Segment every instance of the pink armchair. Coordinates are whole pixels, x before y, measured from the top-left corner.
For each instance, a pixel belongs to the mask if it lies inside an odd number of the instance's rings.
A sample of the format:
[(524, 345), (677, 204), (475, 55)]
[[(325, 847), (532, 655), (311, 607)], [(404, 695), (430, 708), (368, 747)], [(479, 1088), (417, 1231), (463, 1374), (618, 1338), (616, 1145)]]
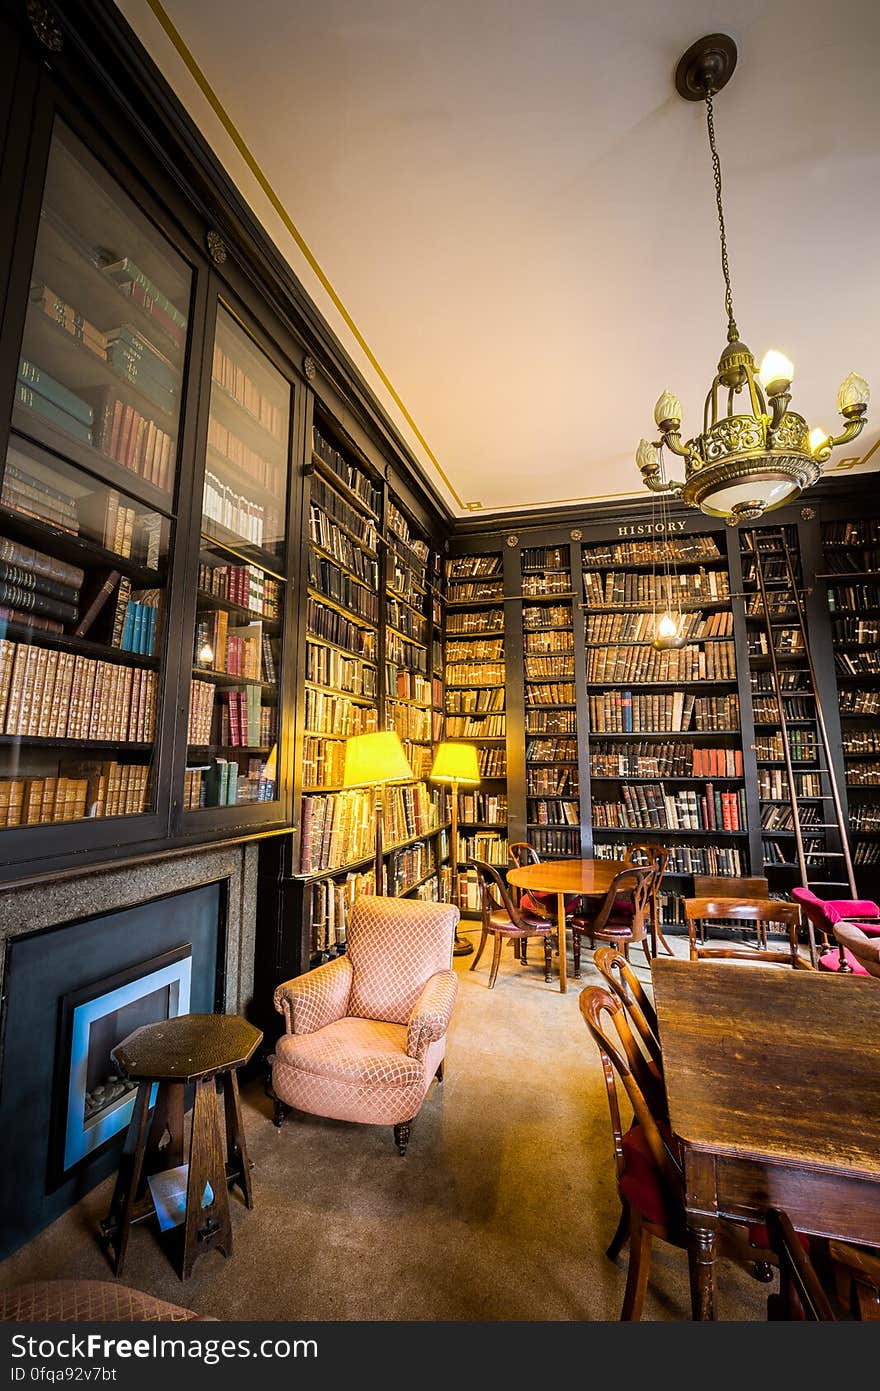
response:
[(285, 1018), (285, 1032), (276, 1047), (272, 1071), (276, 1125), (280, 1127), (289, 1109), (352, 1122), (393, 1125), (398, 1153), (405, 1154), (411, 1128), (435, 1074), (441, 1082), (447, 1032), (457, 992), (457, 979), (451, 967), (453, 940), (460, 913), (454, 906), (410, 900), (364, 896), (355, 900), (349, 928), (347, 954), (276, 987), (274, 1006)]

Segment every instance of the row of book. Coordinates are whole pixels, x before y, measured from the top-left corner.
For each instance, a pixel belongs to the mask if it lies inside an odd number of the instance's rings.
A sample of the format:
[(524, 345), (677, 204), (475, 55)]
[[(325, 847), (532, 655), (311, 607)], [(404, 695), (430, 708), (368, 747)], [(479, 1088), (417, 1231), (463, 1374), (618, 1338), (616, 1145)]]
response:
[(576, 797), (580, 794), (577, 767), (571, 766), (561, 768), (539, 767), (527, 769), (527, 793), (536, 796), (569, 796)]
[(586, 605), (592, 609), (614, 608), (622, 606), (636, 608), (684, 608), (728, 600), (730, 596), (729, 581), (726, 571), (701, 569), (673, 577), (648, 573), (608, 572), (603, 576), (599, 571), (583, 573)]
[(149, 782), (151, 769), (148, 765), (111, 763), (96, 764), (88, 771), (80, 764), (76, 775), (68, 775), (9, 778), (0, 780), (0, 827), (41, 824), (111, 816), (141, 814), (150, 808)]
[(120, 397), (111, 388), (102, 388), (94, 393), (95, 417), (92, 438), (95, 447), (133, 474), (153, 484), (163, 491), (168, 491), (173, 481), (176, 445), (175, 437), (170, 431)]
[[(259, 620), (242, 626), (230, 622), (230, 614), (225, 610), (202, 611), (197, 617), (194, 647), (194, 665), (255, 681), (274, 678), (263, 673), (264, 661), (264, 634)], [(266, 649), (274, 672), (274, 657), (266, 639)]]
[(859, 645), (880, 644), (880, 620), (874, 619), (868, 620), (848, 617), (835, 619), (832, 625), (833, 638), (835, 642), (854, 643)]
[(389, 535), (401, 541), (423, 566), (427, 561), (429, 548), (426, 542), (415, 535), (405, 515), (389, 496), (386, 506), (386, 524)]
[(266, 459), (215, 418), (211, 414), (208, 425), (208, 447), (217, 453), (227, 463), (276, 497), (282, 498), (286, 474), (284, 467), (275, 462)]
[(33, 469), (28, 458), (17, 451), (10, 450), (5, 466), (0, 491), (0, 504), (24, 516), (37, 520), (73, 536), (79, 535), (79, 522), (75, 498), (72, 492), (61, 485), (61, 480), (52, 475), (52, 484)]
[(481, 665), (488, 663), (497, 663), (503, 661), (504, 655), (503, 639), (497, 639), (483, 640), (478, 647), (473, 641), (463, 639), (451, 640), (447, 639), (446, 648), (446, 657), (447, 663), (470, 663), (476, 661)]
[(568, 547), (550, 546), (542, 547), (528, 547), (523, 549), (521, 553), (521, 564), (523, 570), (550, 570), (570, 567), (570, 552)]
[(592, 776), (601, 778), (632, 777), (643, 778), (672, 777), (743, 777), (743, 760), (741, 750), (732, 748), (708, 748), (681, 742), (659, 743), (652, 741), (630, 744), (592, 745), (590, 749), (590, 767)]
[(731, 681), (736, 679), (735, 648), (733, 642), (719, 641), (703, 647), (689, 646), (680, 650), (658, 651), (649, 646), (606, 646), (592, 649), (589, 654), (587, 671), (588, 681), (596, 683), (624, 681), (665, 682)]
[(478, 766), (481, 778), (501, 778), (506, 777), (506, 752), (503, 748), (483, 747), (478, 750)]
[(323, 513), (332, 518), (362, 547), (375, 555), (378, 544), (378, 532), (374, 519), (366, 516), (341, 497), (331, 485), (317, 474), (312, 474), (310, 480), (310, 499)]
[(880, 731), (870, 728), (849, 731), (844, 737), (843, 750), (845, 754), (866, 753), (880, 753)]
[(542, 631), (525, 632), (524, 641), (524, 651), (527, 657), (542, 655), (568, 656), (573, 653), (573, 632), (554, 629)]
[(468, 860), (477, 859), (493, 865), (508, 866), (508, 846), (507, 837), (496, 831), (486, 831), (480, 830), (467, 832), (459, 836), (459, 862), (464, 865)]
[(525, 734), (573, 734), (577, 732), (577, 715), (574, 709), (554, 709), (526, 709)]
[(845, 585), (829, 585), (827, 593), (828, 606), (830, 613), (835, 613), (861, 609), (880, 610), (880, 589), (875, 582)]
[(121, 293), (130, 297), (174, 343), (179, 351), (185, 345), (187, 317), (136, 264), (131, 258), (127, 257), (101, 266), (103, 273), (116, 284)]
[(856, 832), (874, 834), (880, 833), (880, 803), (862, 803), (850, 809), (850, 829)]
[(0, 602), (8, 621), (41, 628), (55, 632), (62, 632), (64, 623), (75, 624), (79, 615), (80, 590), (85, 574), (79, 567), (66, 565), (30, 548), (0, 537)]
[(377, 591), (366, 587), (332, 562), (310, 551), (309, 560), (309, 582), (321, 596), (349, 610), (370, 622), (374, 623), (378, 620), (379, 600)]
[[(666, 866), (668, 874), (740, 876), (746, 872), (746, 857), (739, 847), (714, 847), (668, 846), (670, 857)], [(624, 860), (630, 847), (624, 843), (600, 843), (593, 849), (597, 858)]]
[[(761, 800), (782, 801), (790, 801), (789, 784), (785, 769), (758, 767), (758, 795)], [(795, 794), (797, 798), (820, 798), (822, 790), (820, 777), (818, 773), (797, 772), (795, 776)]]
[(835, 670), (844, 675), (874, 675), (880, 672), (880, 651), (874, 650), (852, 653), (837, 650), (835, 654)]
[(432, 738), (432, 722), (430, 710), (406, 703), (400, 703), (389, 698), (386, 711), (386, 727), (395, 730), (401, 740), (430, 743)]
[(26, 359), (21, 358), (17, 376), (15, 402), (45, 419), (90, 446), (93, 441), (92, 426), (94, 414), (91, 405), (44, 370)]
[(661, 783), (640, 785), (624, 785), (621, 790), (621, 800), (616, 802), (593, 802), (593, 821), (596, 826), (629, 829), (653, 828), (677, 830), (740, 832), (746, 829), (745, 790), (721, 791), (708, 782), (702, 794), (693, 789), (667, 792)]
[[(301, 841), (301, 871), (305, 874), (334, 868), (366, 858), (372, 853), (374, 838), (373, 792), (354, 789), (330, 794), (304, 796)], [(436, 810), (423, 784), (413, 784), (386, 788), (384, 821), (386, 841), (389, 846), (423, 835), (436, 826)]]
[(576, 698), (574, 682), (555, 681), (546, 681), (535, 685), (527, 684), (525, 690), (525, 699), (527, 708), (533, 708), (537, 706), (549, 706), (574, 705)]
[[(652, 642), (657, 633), (657, 615), (652, 612), (620, 613), (614, 612), (590, 617), (587, 623), (587, 641), (589, 645), (594, 645), (617, 641), (636, 642)], [(733, 636), (733, 614), (729, 611), (720, 610), (704, 615), (697, 609), (677, 615), (677, 627), (679, 635), (690, 640), (699, 640)]]
[(446, 670), (447, 685), (471, 685), (480, 687), (493, 686), (503, 686), (505, 681), (505, 668), (503, 662), (467, 662), (448, 664)]
[(864, 517), (857, 520), (826, 523), (823, 527), (823, 542), (826, 547), (849, 547), (880, 546), (880, 522), (876, 518)]
[(266, 776), (266, 764), (258, 757), (250, 758), (244, 771), (234, 759), (215, 757), (209, 765), (187, 769), (187, 777), (192, 779), (186, 786), (186, 804), (191, 810), (199, 807), (230, 806), (275, 800), (278, 791), (274, 778)]
[(860, 575), (866, 572), (880, 572), (880, 547), (865, 548), (849, 553), (831, 551), (826, 551), (826, 562), (829, 573), (843, 577), (854, 574)]
[(402, 635), (418, 643), (424, 643), (427, 635), (427, 621), (425, 617), (414, 612), (408, 603), (400, 600), (389, 594), (386, 598), (386, 622), (398, 631)]
[(547, 595), (556, 595), (569, 594), (573, 591), (570, 577), (567, 573), (523, 574), (521, 583), (523, 596), (532, 598)]
[(526, 632), (548, 628), (564, 627), (572, 628), (572, 611), (569, 605), (550, 604), (538, 606), (523, 606), (523, 627)]
[(386, 581), (388, 590), (398, 597), (421, 611), (426, 591), (415, 571), (400, 555), (396, 550), (389, 550), (387, 554)]
[(687, 536), (627, 541), (602, 545), (586, 545), (581, 549), (584, 568), (611, 565), (644, 564), (682, 561), (721, 560), (721, 554), (713, 535), (688, 535)]
[[(791, 756), (794, 761), (814, 761), (817, 756), (817, 744), (813, 731), (797, 727), (788, 729), (788, 739)], [(756, 740), (755, 747), (756, 756), (759, 761), (781, 761), (786, 757), (782, 732), (771, 735), (763, 735)]]
[(469, 715), (448, 715), (446, 719), (446, 734), (449, 739), (474, 740), (505, 737), (506, 732), (506, 716), (502, 714), (491, 714), (483, 716)]
[(575, 671), (574, 656), (573, 652), (565, 652), (552, 656), (542, 655), (538, 656), (526, 655), (524, 659), (525, 676), (527, 680), (555, 680), (559, 678), (574, 677)]
[(402, 637), (386, 626), (385, 633), (385, 654), (387, 659), (400, 667), (415, 673), (419, 673), (426, 676), (428, 667), (427, 651), (425, 647)]
[(307, 628), (310, 635), (324, 639), (354, 655), (375, 662), (377, 654), (376, 630), (359, 625), (309, 596), (306, 607)]
[(355, 899), (361, 895), (375, 895), (375, 872), (372, 868), (366, 871), (350, 872), (341, 878), (320, 880), (308, 887), (311, 903), (311, 948), (313, 955), (327, 952), (346, 944), (350, 918)]
[[(759, 723), (780, 723), (779, 705), (776, 697), (756, 696), (753, 700), (753, 712), (755, 721)], [(784, 695), (787, 721), (810, 720), (814, 717), (815, 708), (811, 700), (796, 696)]]
[(458, 814), (461, 821), (467, 823), (475, 823), (506, 824), (508, 811), (508, 803), (506, 794), (468, 793), (460, 792), (458, 798)]
[(315, 427), (313, 434), (313, 447), (315, 452), (331, 470), (369, 509), (378, 514), (381, 508), (381, 489), (372, 480), (367, 472), (348, 458)]
[(374, 588), (378, 587), (378, 564), (375, 556), (358, 544), (334, 522), (325, 509), (313, 501), (309, 508), (309, 529), (311, 543), (325, 551), (357, 577)]
[(527, 799), (527, 817), (530, 825), (579, 825), (580, 820), (579, 805), (578, 801), (568, 800), (550, 801)]
[(279, 582), (253, 565), (199, 564), (198, 588), (203, 594), (225, 600), (247, 610), (255, 616), (273, 620), (280, 618), (281, 590)]
[(411, 846), (390, 852), (386, 869), (389, 896), (400, 896), (406, 894), (410, 888), (418, 884), (434, 872), (436, 865), (432, 846), (430, 842), (422, 841)]
[(656, 733), (696, 731), (717, 732), (733, 732), (739, 729), (739, 701), (736, 695), (700, 697), (681, 691), (665, 694), (633, 695), (632, 690), (622, 690), (589, 697), (589, 713), (590, 727), (593, 732)]
[(433, 761), (432, 749), (430, 744), (421, 744), (404, 741), (405, 751), (414, 779), (424, 781), (429, 777)]
[[(774, 650), (779, 655), (796, 655), (804, 652), (804, 638), (800, 629), (796, 627), (776, 629), (774, 635)], [(769, 655), (770, 649), (767, 633), (762, 632), (750, 632), (748, 638), (748, 650), (750, 656), (759, 655)]]
[(472, 611), (451, 612), (446, 615), (446, 636), (475, 635), (502, 630), (504, 626), (504, 613), (502, 608)]
[(386, 694), (391, 698), (395, 697), (406, 700), (411, 700), (424, 705), (439, 704), (442, 700), (442, 682), (430, 681), (421, 673), (409, 671), (390, 663), (386, 672)]
[(447, 603), (452, 604), (460, 604), (500, 600), (503, 596), (503, 581), (499, 578), (486, 580), (455, 583), (448, 583), (447, 590)]
[(848, 766), (846, 771), (847, 785), (851, 787), (873, 786), (880, 785), (880, 764), (854, 764)]
[(228, 354), (215, 342), (213, 351), (212, 380), (224, 389), (252, 417), (258, 421), (265, 431), (283, 445), (285, 441), (286, 410), (270, 398), (245, 371), (241, 364)]
[(573, 739), (535, 739), (528, 742), (526, 748), (526, 762), (548, 762), (553, 763), (568, 762), (577, 763), (578, 753), (577, 741)]
[(320, 643), (308, 641), (306, 645), (306, 661), (305, 676), (306, 680), (342, 693), (372, 699), (376, 699), (378, 686), (378, 674), (376, 668), (363, 662), (355, 656), (347, 656), (333, 648), (329, 648)]
[(153, 739), (156, 698), (156, 676), (154, 672), (0, 638), (0, 726), (6, 734), (23, 738), (74, 739), (142, 743)]
[(484, 555), (464, 555), (448, 559), (446, 565), (446, 575), (447, 581), (451, 581), (486, 578), (502, 574), (503, 568), (502, 556), (497, 554), (488, 554)]
[(759, 590), (750, 596), (746, 609), (747, 615), (751, 617), (762, 618), (769, 617), (774, 620), (797, 619), (798, 611), (795, 599), (788, 593), (769, 590), (767, 594), (766, 605)]
[[(126, 577), (118, 577), (117, 601), (111, 633), (111, 646), (120, 650), (150, 657), (156, 654), (160, 631), (161, 616), (163, 611), (164, 591), (157, 589), (133, 591)], [(87, 615), (76, 631), (80, 631), (86, 621)]]
[(277, 512), (268, 512), (266, 508), (225, 484), (213, 473), (205, 470), (202, 507), (204, 528), (210, 532), (210, 522), (216, 523), (248, 543), (258, 547), (262, 546), (267, 520), (276, 535), (281, 535), (281, 525)]
[(535, 827), (530, 829), (529, 838), (534, 847), (543, 858), (555, 858), (578, 857), (580, 853), (580, 830), (565, 830)]
[(353, 702), (344, 696), (316, 690), (307, 685), (304, 694), (304, 718), (306, 730), (311, 733), (332, 736), (340, 739), (375, 731), (377, 727), (377, 712), (374, 706), (368, 706)]
[(880, 843), (873, 843), (861, 840), (854, 848), (853, 855), (853, 862), (855, 866), (871, 866), (880, 864)]
[(839, 712), (844, 715), (867, 716), (880, 714), (880, 690), (843, 690), (838, 693)]

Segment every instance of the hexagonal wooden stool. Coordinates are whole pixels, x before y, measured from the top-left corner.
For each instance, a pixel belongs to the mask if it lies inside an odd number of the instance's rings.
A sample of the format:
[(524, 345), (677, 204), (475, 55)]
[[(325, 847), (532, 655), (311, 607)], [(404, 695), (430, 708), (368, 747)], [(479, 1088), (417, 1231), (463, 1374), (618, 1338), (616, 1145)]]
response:
[[(101, 1231), (110, 1251), (116, 1276), (122, 1273), (131, 1225), (154, 1216), (156, 1209), (147, 1181), (149, 1176), (182, 1165), (184, 1153), (185, 1089), (191, 1082), (195, 1090), (190, 1140), (181, 1276), (188, 1279), (197, 1256), (215, 1247), (228, 1257), (233, 1249), (227, 1185), (238, 1184), (248, 1208), (253, 1206), (250, 1170), (243, 1129), (236, 1070), (250, 1059), (263, 1034), (240, 1016), (189, 1014), (138, 1029), (113, 1049), (111, 1055), (128, 1078), (139, 1083), (108, 1218), (101, 1223)], [(223, 1086), (226, 1140), (225, 1157), (221, 1136), (217, 1090)], [(150, 1093), (155, 1083), (158, 1089), (150, 1122)]]

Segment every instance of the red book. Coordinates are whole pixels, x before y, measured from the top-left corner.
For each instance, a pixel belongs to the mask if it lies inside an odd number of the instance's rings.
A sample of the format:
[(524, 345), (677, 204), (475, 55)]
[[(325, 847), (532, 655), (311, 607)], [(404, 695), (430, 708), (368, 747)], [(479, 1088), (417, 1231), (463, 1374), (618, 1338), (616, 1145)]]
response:
[(732, 824), (730, 801), (731, 794), (724, 792), (721, 794), (722, 812), (722, 830), (731, 832), (734, 828)]

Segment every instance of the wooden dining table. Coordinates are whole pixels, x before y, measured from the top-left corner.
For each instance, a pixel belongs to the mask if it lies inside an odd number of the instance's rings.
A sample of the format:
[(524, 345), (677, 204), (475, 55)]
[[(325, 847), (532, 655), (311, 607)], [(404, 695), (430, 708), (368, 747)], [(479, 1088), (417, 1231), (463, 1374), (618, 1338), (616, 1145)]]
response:
[(693, 1318), (715, 1318), (714, 1260), (718, 1219), (761, 1224), (770, 1206), (787, 1211), (796, 1231), (880, 1248), (880, 982), (873, 978), (706, 961), (695, 962), (654, 958), (652, 973), (671, 1126), (682, 1143)]
[(589, 897), (603, 897), (608, 891), (617, 873), (627, 867), (622, 861), (604, 859), (545, 861), (507, 871), (508, 883), (524, 891), (555, 894), (557, 898), (557, 916), (559, 972), (559, 987), (561, 994), (567, 991), (566, 932), (566, 899), (576, 896)]

